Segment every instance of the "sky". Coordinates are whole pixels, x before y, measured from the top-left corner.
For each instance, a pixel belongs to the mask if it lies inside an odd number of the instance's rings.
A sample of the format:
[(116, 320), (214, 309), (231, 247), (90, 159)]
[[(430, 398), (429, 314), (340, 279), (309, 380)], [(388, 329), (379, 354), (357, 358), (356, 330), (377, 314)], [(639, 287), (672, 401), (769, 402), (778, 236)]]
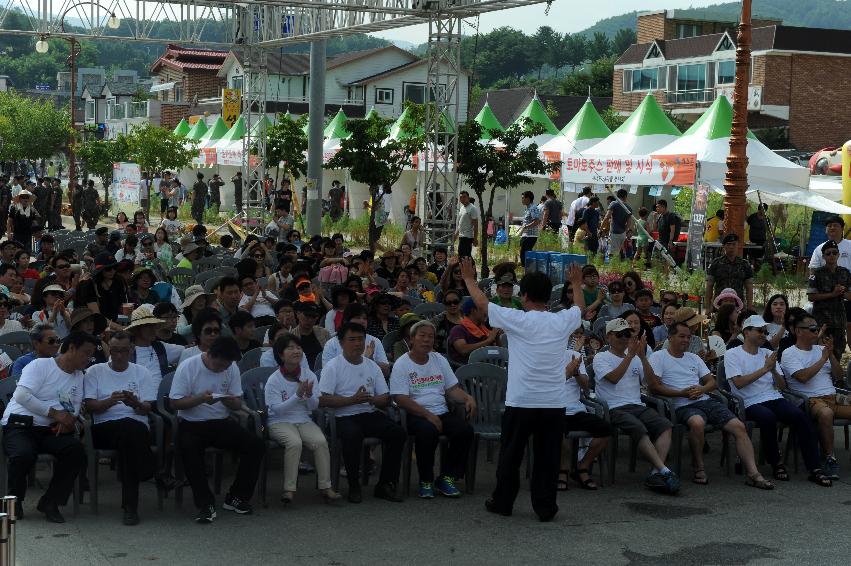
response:
[[(485, 33), (499, 27), (508, 26), (533, 34), (541, 25), (548, 25), (558, 32), (578, 32), (603, 19), (636, 10), (678, 9), (693, 7), (701, 7), (721, 2), (723, 0), (604, 0), (593, 4), (595, 9), (589, 11), (587, 2), (576, 0), (553, 0), (548, 16), (545, 16), (546, 2), (522, 8), (515, 8), (483, 15), (480, 20), (480, 32)], [(386, 31), (374, 35), (393, 41), (398, 40), (416, 44), (427, 42), (427, 26), (421, 25)], [(468, 26), (464, 26), (464, 34), (475, 34), (474, 30)]]

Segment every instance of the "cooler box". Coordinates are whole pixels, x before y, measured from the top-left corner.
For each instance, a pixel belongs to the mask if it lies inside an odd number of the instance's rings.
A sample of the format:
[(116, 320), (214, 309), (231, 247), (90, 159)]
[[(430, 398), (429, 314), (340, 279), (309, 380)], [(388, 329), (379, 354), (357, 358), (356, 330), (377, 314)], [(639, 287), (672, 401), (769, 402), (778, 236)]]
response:
[(525, 257), (525, 270), (527, 273), (537, 271), (538, 252), (530, 250), (526, 252)]

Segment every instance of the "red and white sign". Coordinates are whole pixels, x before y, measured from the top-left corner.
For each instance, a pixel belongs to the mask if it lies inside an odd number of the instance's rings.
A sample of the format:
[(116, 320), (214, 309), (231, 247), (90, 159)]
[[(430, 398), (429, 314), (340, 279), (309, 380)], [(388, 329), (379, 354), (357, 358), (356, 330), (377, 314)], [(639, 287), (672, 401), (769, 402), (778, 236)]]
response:
[(687, 155), (660, 155), (624, 157), (584, 156), (565, 155), (562, 168), (562, 180), (566, 182), (588, 184), (642, 185), (649, 186), (685, 186), (694, 184), (696, 176), (696, 154)]

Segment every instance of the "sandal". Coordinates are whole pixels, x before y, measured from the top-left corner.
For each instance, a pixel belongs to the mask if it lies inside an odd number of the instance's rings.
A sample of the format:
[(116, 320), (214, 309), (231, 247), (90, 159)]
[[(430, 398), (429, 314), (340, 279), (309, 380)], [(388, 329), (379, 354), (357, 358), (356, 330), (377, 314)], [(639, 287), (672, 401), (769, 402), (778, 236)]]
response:
[[(578, 469), (570, 472), (570, 478), (577, 482), (582, 489), (589, 490), (597, 490), (598, 488), (594, 481), (590, 477), (590, 473), (588, 469)], [(582, 480), (581, 477), (582, 474), (589, 475), (588, 479)]]
[(692, 478), (693, 483), (700, 485), (708, 485), (708, 479), (704, 468), (699, 468), (701, 469), (696, 469), (693, 473), (693, 480)]
[(774, 479), (781, 481), (789, 481), (790, 477), (784, 465), (783, 464), (779, 464), (773, 467), (773, 475)]
[(832, 481), (824, 475), (820, 469), (812, 471), (809, 475), (807, 479), (811, 482), (822, 487), (832, 487)]
[(745, 483), (748, 486), (753, 487), (764, 490), (773, 490), (775, 486), (771, 481), (767, 480), (758, 473), (755, 474), (746, 478)]
[[(557, 481), (557, 491), (569, 491), (568, 480), (569, 474), (569, 470), (565, 469), (559, 470), (559, 477)], [(563, 475), (564, 479), (561, 479)]]

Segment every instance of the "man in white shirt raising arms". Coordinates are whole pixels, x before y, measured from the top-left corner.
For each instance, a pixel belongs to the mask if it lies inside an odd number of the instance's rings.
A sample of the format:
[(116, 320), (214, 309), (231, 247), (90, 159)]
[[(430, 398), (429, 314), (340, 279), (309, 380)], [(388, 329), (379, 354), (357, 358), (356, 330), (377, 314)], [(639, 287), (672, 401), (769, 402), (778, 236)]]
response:
[(520, 298), (524, 311), (502, 307), (491, 302), (478, 286), (472, 260), (464, 257), (461, 262), (462, 275), (477, 308), (487, 313), (491, 324), (504, 330), (508, 338), (509, 359), (505, 412), (502, 420), (501, 447), (497, 471), (497, 484), (491, 497), (485, 504), (487, 511), (507, 516), (511, 515), (519, 487), (519, 469), (529, 438), (533, 436), (533, 466), (531, 482), (532, 507), (541, 522), (551, 521), (558, 512), (557, 493), (560, 453), (567, 399), (565, 387), (565, 367), (561, 364), (570, 335), (582, 324), (581, 311), (584, 304), (581, 269), (575, 264), (569, 267), (568, 278), (574, 289), (574, 307), (555, 313), (549, 312), (548, 307), (552, 286), (550, 279), (541, 272), (526, 273), (520, 282)]
[(753, 447), (744, 424), (720, 401), (711, 398), (706, 394), (716, 390), (715, 378), (700, 357), (687, 351), (691, 337), (691, 330), (685, 322), (674, 322), (669, 329), (668, 348), (653, 353), (649, 358), (653, 371), (648, 380), (651, 392), (672, 398), (677, 419), (689, 427), (689, 445), (691, 450), (695, 484), (704, 485), (708, 484), (703, 461), (704, 433), (706, 424), (722, 429), (734, 437), (737, 452), (743, 463), (747, 476), (746, 485), (770, 491), (775, 485), (763, 477), (756, 466)]

